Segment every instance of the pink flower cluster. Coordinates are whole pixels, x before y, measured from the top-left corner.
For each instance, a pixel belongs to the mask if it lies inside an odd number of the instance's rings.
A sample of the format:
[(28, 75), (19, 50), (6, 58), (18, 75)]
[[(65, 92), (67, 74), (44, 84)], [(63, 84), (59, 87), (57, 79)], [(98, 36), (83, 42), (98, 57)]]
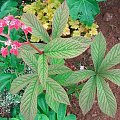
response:
[[(14, 28), (15, 28), (17, 31), (20, 27), (24, 32), (26, 36), (27, 34), (32, 32), (32, 28), (27, 26), (22, 22), (20, 20), (13, 18), (15, 17), (11, 15), (6, 17), (5, 17), (1, 20), (0, 21), (0, 35), (7, 37), (9, 39), (5, 42), (5, 46), (7, 47), (2, 47), (1, 49), (1, 53), (3, 57), (6, 57), (9, 53), (13, 54), (17, 56), (18, 54), (18, 48), (23, 44), (17, 41), (12, 41), (9, 35), (5, 35), (3, 32), (5, 26), (8, 26), (9, 31), (10, 30)], [(8, 46), (11, 46), (10, 51), (8, 51)]]

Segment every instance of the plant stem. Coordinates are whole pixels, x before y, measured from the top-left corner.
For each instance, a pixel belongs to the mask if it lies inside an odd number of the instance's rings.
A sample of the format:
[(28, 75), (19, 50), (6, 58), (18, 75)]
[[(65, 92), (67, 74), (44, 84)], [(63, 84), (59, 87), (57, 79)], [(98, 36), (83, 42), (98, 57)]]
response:
[(40, 50), (30, 42), (29, 41), (27, 37), (27, 34), (26, 36), (27, 42), (31, 47), (37, 51), (38, 51), (38, 52), (40, 55), (44, 53), (45, 52)]

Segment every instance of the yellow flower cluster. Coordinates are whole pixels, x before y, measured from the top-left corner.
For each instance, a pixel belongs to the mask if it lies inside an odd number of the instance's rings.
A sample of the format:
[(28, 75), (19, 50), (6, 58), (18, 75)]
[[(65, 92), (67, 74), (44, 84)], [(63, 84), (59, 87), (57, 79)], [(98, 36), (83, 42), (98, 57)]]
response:
[[(50, 30), (52, 26), (52, 21), (55, 10), (59, 7), (61, 3), (57, 0), (44, 0), (44, 2), (41, 2), (41, 0), (35, 0), (37, 1), (30, 4), (32, 5), (26, 5), (23, 10), (24, 12), (28, 12), (36, 15), (38, 19), (42, 24), (46, 30)], [(89, 38), (93, 36), (93, 35), (97, 35), (98, 34), (97, 30), (98, 26), (97, 24), (93, 23), (93, 25), (89, 27), (84, 25), (78, 21), (79, 20), (73, 21), (70, 17), (68, 21), (68, 22), (63, 32), (63, 36), (77, 36), (81, 35), (87, 37), (85, 38)], [(32, 42), (39, 42), (40, 40), (40, 39), (34, 36), (32, 36), (31, 39)]]

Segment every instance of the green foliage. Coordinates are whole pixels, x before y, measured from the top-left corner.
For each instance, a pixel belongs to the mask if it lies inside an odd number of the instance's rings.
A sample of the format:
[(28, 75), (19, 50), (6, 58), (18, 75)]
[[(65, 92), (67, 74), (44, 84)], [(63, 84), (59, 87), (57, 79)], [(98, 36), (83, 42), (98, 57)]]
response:
[(73, 0), (67, 0), (67, 2), (70, 12), (70, 14), (73, 20), (77, 20), (78, 19), (83, 23), (89, 26), (92, 25), (93, 21), (94, 23), (94, 18), (98, 13), (99, 15), (100, 11), (99, 7), (98, 2), (102, 1), (100, 0), (96, 1), (98, 0), (75, 0), (77, 1)]
[[(65, 58), (69, 58), (76, 57), (87, 49), (91, 43), (92, 42), (81, 37), (61, 38), (60, 36), (63, 31), (64, 26), (67, 21), (66, 17), (63, 17), (62, 14), (66, 13), (66, 16), (70, 16), (68, 12), (65, 11), (69, 8), (67, 8), (66, 2), (64, 2), (57, 10), (55, 14), (54, 13), (53, 28), (53, 32), (52, 34), (53, 38), (51, 38), (33, 14), (27, 13), (22, 16), (22, 20), (29, 26), (33, 29), (33, 35), (40, 37), (45, 42), (42, 44), (31, 44), (30, 42), (30, 46), (28, 46), (24, 45), (21, 49), (20, 47), (20, 53), (19, 57), (22, 58), (26, 65), (27, 64), (32, 70), (33, 74), (20, 76), (14, 80), (13, 81), (11, 85), (11, 91), (13, 94), (19, 92), (21, 89), (26, 88), (21, 101), (20, 108), (21, 112), (26, 120), (34, 120), (37, 113), (37, 97), (44, 89), (45, 93), (45, 97), (46, 101), (50, 108), (59, 114), (57, 119), (75, 119), (77, 118), (73, 115), (66, 117), (65, 116), (65, 112), (61, 117), (61, 111), (66, 111), (66, 105), (70, 105), (69, 99), (67, 93), (61, 85), (54, 77), (58, 76), (59, 75), (63, 75), (62, 79), (64, 80), (64, 85), (66, 85), (65, 80), (72, 72), (72, 70), (71, 70), (65, 66), (64, 65), (64, 60)], [(36, 116), (41, 119), (48, 119), (49, 115), (48, 109), (46, 108), (46, 104), (44, 104), (44, 99), (39, 98), (38, 96), (38, 101), (42, 101), (43, 102), (38, 102), (38, 106), (43, 110), (45, 115), (44, 116), (42, 112), (41, 114)], [(60, 107), (60, 103), (66, 104), (65, 107)], [(57, 18), (58, 18), (59, 22), (56, 22)], [(59, 26), (60, 29), (55, 29)], [(65, 73), (69, 75), (64, 75)], [(32, 49), (30, 47), (31, 45)]]
[(81, 93), (80, 91), (79, 100), (79, 104), (83, 112), (83, 114), (86, 114), (92, 107), (95, 97), (96, 90), (97, 88), (97, 93), (98, 103), (101, 110), (106, 114), (112, 117), (115, 117), (115, 114), (117, 109), (117, 105), (116, 100), (109, 86), (106, 82), (105, 80), (108, 79), (112, 81), (114, 83), (118, 85), (120, 85), (120, 70), (117, 69), (109, 70), (110, 68), (119, 63), (120, 63), (120, 44), (115, 45), (108, 53), (104, 59), (104, 57), (106, 48), (106, 44), (105, 39), (102, 34), (103, 33), (99, 33), (94, 39), (94, 41), (91, 46), (91, 53), (94, 65), (94, 71), (90, 70), (86, 70), (74, 72), (67, 78), (67, 82), (68, 84), (70, 80), (70, 84), (74, 84), (81, 81), (89, 78), (89, 79), (83, 87)]

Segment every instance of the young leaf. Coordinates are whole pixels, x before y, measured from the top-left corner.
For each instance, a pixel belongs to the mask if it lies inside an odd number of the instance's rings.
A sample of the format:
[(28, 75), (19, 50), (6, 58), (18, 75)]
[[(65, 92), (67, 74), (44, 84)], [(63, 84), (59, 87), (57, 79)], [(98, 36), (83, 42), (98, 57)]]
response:
[(99, 33), (94, 39), (94, 41), (91, 46), (91, 53), (94, 65), (96, 71), (97, 71), (102, 62), (103, 61), (106, 49), (106, 42), (104, 37), (102, 33)]
[(37, 19), (35, 15), (28, 13), (24, 13), (22, 17), (22, 20), (26, 25), (31, 27), (32, 29), (32, 34), (34, 34), (36, 36), (40, 37), (42, 41), (47, 42), (51, 41), (50, 40), (50, 38), (47, 32)]
[(98, 102), (99, 106), (102, 111), (103, 112), (108, 115), (112, 117), (115, 117), (115, 114), (117, 109), (117, 105), (116, 100), (109, 86), (102, 77), (98, 76), (96, 77), (97, 81), (97, 92)]
[(21, 52), (21, 56), (25, 63), (35, 71), (37, 71), (37, 63), (36, 65), (37, 61), (37, 60), (34, 55), (29, 52), (25, 50), (22, 50)]
[(68, 115), (67, 118), (66, 116), (64, 120), (76, 120), (76, 116), (72, 114)]
[(61, 103), (68, 104), (70, 104), (69, 101), (66, 91), (60, 86), (57, 82), (50, 78), (48, 78), (46, 82), (46, 94), (48, 94), (55, 100)]
[(46, 94), (45, 98), (47, 103), (51, 109), (57, 113), (58, 111), (59, 105), (60, 103), (54, 100), (50, 95)]
[(48, 72), (50, 76), (51, 75), (62, 74), (68, 72), (72, 71), (71, 70), (71, 69), (63, 65), (50, 65), (49, 68)]
[(64, 2), (63, 3), (56, 11), (53, 18), (52, 31), (52, 39), (56, 39), (54, 38), (60, 37), (63, 31), (64, 30), (68, 20), (69, 15), (69, 11), (67, 6), (66, 1)]
[(95, 21), (94, 20), (95, 15), (96, 15), (100, 12), (98, 4), (95, 0), (67, 0), (67, 2), (70, 12), (70, 14), (73, 20), (77, 20), (78, 19), (83, 23), (89, 25), (93, 25), (91, 24)]
[(30, 83), (30, 81), (36, 78), (37, 80), (37, 75), (35, 74), (27, 74), (29, 75), (24, 75), (16, 78), (16, 80), (15, 78), (11, 84), (11, 89), (10, 90), (12, 94), (16, 94), (18, 92)]
[(48, 76), (48, 65), (46, 56), (43, 54), (39, 56), (38, 63), (38, 74), (40, 81), (41, 82), (43, 86), (45, 86), (46, 80)]
[(67, 78), (65, 82), (70, 85), (71, 84), (75, 84), (81, 81), (82, 80), (84, 80), (90, 78), (90, 77), (95, 75), (95, 72), (91, 70), (85, 70), (81, 71), (77, 71), (72, 73), (68, 79)]
[(44, 51), (47, 56), (55, 58), (70, 58), (75, 57), (79, 55), (86, 50), (89, 46), (91, 42), (90, 41), (84, 44), (77, 40), (72, 39), (74, 38), (69, 39), (63, 38), (59, 38), (55, 39), (48, 43), (45, 47)]
[(96, 83), (94, 75), (93, 77), (91, 77), (83, 87), (81, 93), (80, 91), (79, 100), (79, 104), (82, 110), (83, 114), (86, 114), (89, 110), (90, 112), (90, 108), (91, 109), (95, 98), (96, 88)]
[(108, 79), (119, 86), (120, 86), (120, 70), (118, 69), (112, 69), (114, 70), (109, 70), (105, 71), (99, 75), (102, 75), (100, 76), (107, 78)]
[(64, 120), (66, 113), (67, 106), (64, 104), (60, 104), (59, 107), (57, 115), (57, 120)]
[(120, 64), (120, 43), (118, 44), (116, 44), (108, 53), (102, 63), (99, 69), (100, 72), (104, 70), (106, 70), (118, 64), (119, 62)]
[(21, 112), (24, 116), (25, 120), (34, 120), (37, 113), (37, 98), (38, 92), (37, 94), (38, 88), (38, 84), (37, 80), (32, 80), (31, 82), (26, 89), (23, 95), (21, 102), (20, 108)]

